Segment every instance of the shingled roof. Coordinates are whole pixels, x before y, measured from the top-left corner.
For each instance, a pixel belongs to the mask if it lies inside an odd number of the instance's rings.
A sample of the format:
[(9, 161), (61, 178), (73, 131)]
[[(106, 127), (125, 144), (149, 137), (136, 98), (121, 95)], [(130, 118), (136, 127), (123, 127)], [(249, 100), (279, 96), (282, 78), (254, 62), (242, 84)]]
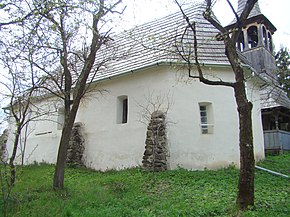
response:
[[(182, 47), (188, 51), (193, 52), (192, 46), (193, 44), (193, 34), (180, 11), (165, 17), (149, 22), (111, 37), (113, 39), (98, 53), (97, 64), (107, 58), (104, 64), (97, 73), (94, 79), (95, 81), (114, 77), (158, 64), (169, 64), (181, 62), (181, 58), (178, 54), (177, 50), (182, 51), (181, 47), (181, 43), (191, 45)], [(208, 21), (203, 18), (202, 14), (205, 9), (205, 4), (198, 4), (185, 10), (185, 12), (192, 22), (196, 22), (196, 26), (198, 47), (198, 58), (201, 64), (224, 64), (229, 65), (225, 52), (225, 47), (223, 42), (214, 40), (218, 32)]]
[[(259, 5), (259, 1), (257, 1), (254, 6), (249, 15), (245, 24), (251, 23), (254, 21), (256, 21), (264, 23), (272, 33), (272, 34), (277, 30), (275, 26), (263, 15), (260, 9)], [(239, 16), (241, 15), (243, 10), (245, 7), (247, 0), (239, 0), (238, 2), (238, 6), (237, 15)], [(237, 21), (235, 17), (234, 19), (227, 27), (227, 28), (231, 29)]]
[[(248, 19), (262, 14), (259, 6), (259, 5), (258, 1), (254, 6), (248, 17)], [(241, 15), (243, 10), (245, 7), (247, 0), (239, 0), (238, 3), (238, 9), (237, 14), (240, 16)]]
[(263, 88), (261, 91), (262, 109), (265, 109), (277, 107), (282, 107), (290, 109), (290, 100), (287, 96), (285, 92), (280, 88), (274, 85)]
[[(181, 43), (186, 54), (189, 50), (193, 56), (193, 34), (180, 11), (142, 25), (140, 25), (112, 37), (112, 41), (107, 44), (105, 48), (100, 51), (101, 56), (96, 61), (97, 63), (107, 58), (104, 64), (94, 76), (93, 80), (97, 81), (123, 75), (127, 73), (133, 73), (138, 70), (157, 65), (180, 63), (183, 61), (181, 57), (178, 53), (178, 50), (182, 52)], [(223, 41), (217, 41), (215, 37), (219, 32), (202, 16), (205, 9), (205, 4), (197, 4), (184, 10), (185, 14), (189, 17), (190, 21), (196, 23), (198, 51), (198, 59), (201, 64), (210, 65), (230, 65), (225, 54), (225, 47)], [(267, 88), (268, 90), (263, 90), (262, 94), (263, 108), (281, 105), (285, 107), (290, 107), (290, 102), (286, 95), (277, 88)], [(267, 83), (272, 83), (276, 78), (257, 71), (251, 67), (251, 63), (242, 53), (237, 50), (242, 62), (253, 71)], [(261, 13), (258, 3), (257, 3), (250, 14), (249, 19), (261, 16), (266, 19)], [(241, 0), (239, 3), (238, 14), (241, 13), (246, 1)], [(266, 77), (269, 81), (265, 80)]]
[[(91, 73), (88, 82), (95, 82), (109, 79), (129, 73), (133, 73), (139, 70), (160, 65), (169, 65), (182, 63), (182, 59), (177, 51), (186, 53), (191, 52), (191, 60), (193, 60), (193, 34), (180, 11), (161, 18), (141, 25), (116, 35), (112, 36), (110, 40), (98, 51), (94, 69)], [(231, 67), (225, 54), (225, 47), (223, 41), (217, 41), (215, 36), (219, 33), (202, 15), (205, 10), (205, 4), (197, 4), (184, 10), (185, 14), (189, 17), (190, 21), (196, 23), (198, 51), (198, 58), (200, 63), (206, 65), (225, 65)], [(265, 101), (264, 107), (282, 105), (286, 107), (290, 107), (289, 99), (284, 97), (284, 94), (276, 90), (271, 93), (271, 100), (269, 100), (269, 91), (263, 91), (263, 97)], [(237, 50), (241, 60), (245, 66), (250, 67), (255, 74), (265, 80), (267, 76), (255, 71), (248, 59), (238, 50)], [(77, 77), (83, 63), (79, 62), (74, 68), (75, 76)], [(268, 81), (272, 81), (276, 78), (269, 78)], [(61, 76), (55, 80), (61, 79)], [(182, 47), (181, 44), (186, 45)]]

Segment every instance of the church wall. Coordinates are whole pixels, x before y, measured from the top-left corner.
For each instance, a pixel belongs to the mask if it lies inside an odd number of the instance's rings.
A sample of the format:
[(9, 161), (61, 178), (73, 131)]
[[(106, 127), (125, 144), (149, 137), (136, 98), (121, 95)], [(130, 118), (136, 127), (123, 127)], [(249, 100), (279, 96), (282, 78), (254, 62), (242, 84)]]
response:
[[(145, 150), (145, 144), (147, 121), (141, 116), (145, 114), (144, 109), (153, 112), (153, 108), (147, 105), (153, 104), (157, 106), (161, 101), (161, 110), (167, 110), (168, 161), (170, 170), (179, 167), (190, 169), (202, 169), (206, 168), (213, 169), (224, 167), (232, 164), (239, 165), (238, 126), (237, 112), (232, 88), (217, 86), (208, 86), (189, 78), (186, 70), (167, 66), (156, 66), (145, 70), (131, 73), (118, 78), (114, 78), (93, 85), (93, 90), (82, 100), (76, 121), (82, 123), (83, 135), (85, 140), (84, 161), (87, 166), (98, 170), (119, 169), (141, 165), (143, 154)], [(29, 128), (36, 132), (30, 134), (26, 151), (27, 164), (34, 162), (32, 161), (54, 163), (57, 155), (57, 149), (61, 131), (58, 126), (59, 117), (57, 113), (48, 117), (51, 121), (34, 122)], [(257, 146), (255, 155), (260, 158), (264, 157), (263, 146), (263, 140), (259, 107), (259, 100), (254, 100), (253, 122), (254, 126), (254, 141)], [(205, 69), (207, 74), (227, 80), (232, 80), (232, 74), (227, 67)], [(203, 134), (201, 125), (200, 106), (204, 106), (209, 109), (207, 114), (208, 122), (208, 133)], [(120, 104), (124, 99), (128, 99), (128, 116), (125, 124), (119, 117), (123, 108)], [(254, 99), (259, 98), (254, 89)]]
[(256, 79), (252, 79), (247, 82), (247, 94), (248, 98), (253, 104), (252, 114), (253, 130), (253, 138), (255, 146), (254, 147), (254, 153), (256, 161), (263, 159), (265, 155), (264, 150), (264, 139), (262, 122), (261, 105), (262, 104), (261, 97), (259, 91), (259, 86), (260, 86)]
[[(104, 170), (114, 168), (123, 168), (141, 165), (145, 147), (146, 125), (140, 122), (142, 111), (150, 103), (147, 99), (151, 94), (152, 102), (157, 97), (169, 96), (169, 101), (164, 101), (165, 107), (169, 103), (167, 118), (168, 126), (167, 126), (169, 158), (169, 168), (174, 169), (180, 166), (189, 169), (219, 168), (231, 164), (239, 165), (238, 130), (238, 122), (235, 102), (232, 89), (227, 87), (214, 86), (208, 86), (188, 78), (186, 71), (182, 71), (172, 67), (163, 67), (159, 66), (142, 72), (138, 72), (116, 79), (99, 84), (99, 88), (104, 90), (102, 97), (98, 94), (87, 98), (82, 105), (77, 120), (85, 124), (85, 132), (87, 139), (87, 144), (85, 152), (87, 165), (97, 169)], [(199, 103), (210, 103), (212, 108), (212, 134), (201, 134)], [(117, 124), (117, 100), (119, 96), (128, 96), (128, 122), (124, 124)], [(263, 138), (260, 126), (261, 120), (256, 118), (255, 121), (259, 121), (258, 127), (254, 127), (257, 134), (254, 141), (260, 146), (257, 150), (259, 156), (263, 156)], [(209, 74), (218, 73), (220, 78), (232, 79), (232, 73), (225, 68), (221, 68), (216, 71), (211, 69), (207, 70)]]
[[(15, 161), (19, 164), (22, 160), (22, 153), (25, 153), (23, 160), (23, 164), (30, 164), (36, 162), (55, 163), (57, 154), (58, 146), (60, 138), (61, 132), (58, 122), (58, 109), (62, 103), (57, 98), (51, 97), (47, 97), (46, 100), (38, 100), (33, 102), (33, 106), (29, 110), (33, 111), (27, 113), (27, 120), (30, 120), (28, 125), (26, 125), (23, 127), (17, 151), (17, 155)], [(12, 154), (12, 144), (14, 140), (15, 134), (14, 135), (15, 129), (15, 120), (11, 117), (9, 121), (9, 129), (8, 144), (7, 148), (8, 156)]]
[[(232, 163), (238, 165), (238, 130), (236, 108), (232, 89), (227, 87), (214, 86), (210, 86), (202, 84), (198, 81), (193, 81), (190, 83), (179, 83), (175, 88), (175, 101), (174, 108), (169, 113), (169, 117), (173, 119), (173, 123), (169, 129), (169, 138), (170, 158), (171, 167), (175, 168), (179, 166), (190, 169), (201, 169), (208, 168), (213, 169), (223, 167)], [(212, 118), (208, 122), (213, 125), (210, 134), (202, 134), (201, 127), (200, 112), (199, 103), (210, 103), (212, 111)], [(212, 70), (209, 74), (217, 72), (220, 78), (227, 80), (231, 80), (232, 73), (224, 68), (221, 68), (216, 71)]]

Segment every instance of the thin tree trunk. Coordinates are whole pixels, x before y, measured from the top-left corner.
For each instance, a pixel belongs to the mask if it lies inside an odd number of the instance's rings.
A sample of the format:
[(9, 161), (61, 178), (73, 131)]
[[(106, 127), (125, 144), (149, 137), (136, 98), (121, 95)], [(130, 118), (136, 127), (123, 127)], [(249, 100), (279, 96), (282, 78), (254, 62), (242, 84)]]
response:
[(26, 149), (27, 144), (28, 130), (28, 125), (27, 123), (25, 127), (24, 138), (23, 149), (21, 155), (21, 166), (25, 165), (24, 164), (25, 151)]
[(64, 174), (67, 155), (67, 151), (69, 142), (70, 140), (72, 129), (76, 116), (78, 109), (80, 103), (81, 97), (76, 97), (72, 106), (72, 107), (69, 112), (66, 113), (66, 115), (64, 125), (62, 132), (59, 148), (58, 153), (53, 182), (53, 188), (56, 189), (63, 189), (64, 187)]
[(16, 169), (14, 163), (14, 159), (15, 161), (18, 145), (21, 131), (21, 127), (19, 126), (17, 126), (15, 138), (13, 146), (13, 149), (12, 154), (9, 161), (10, 171), (11, 175), (10, 180), (10, 185), (13, 186), (15, 182), (16, 176)]
[(239, 127), (240, 133), (239, 137), (240, 159), (240, 173), (238, 187), (238, 194), (236, 203), (240, 210), (246, 210), (249, 205), (254, 205), (254, 168), (255, 164), (253, 144), (252, 123), (252, 115), (251, 117), (252, 109), (252, 103), (247, 100), (246, 95), (245, 86), (243, 82), (238, 82), (234, 88), (236, 101), (238, 109), (239, 119)]
[(55, 169), (53, 184), (53, 188), (57, 188), (62, 189), (64, 188), (64, 174), (65, 166), (67, 155), (68, 144), (69, 142), (73, 124), (75, 119), (75, 114), (74, 117), (70, 116), (70, 117), (65, 119), (68, 120), (64, 122), (64, 126), (62, 132), (59, 148), (58, 152), (57, 161)]

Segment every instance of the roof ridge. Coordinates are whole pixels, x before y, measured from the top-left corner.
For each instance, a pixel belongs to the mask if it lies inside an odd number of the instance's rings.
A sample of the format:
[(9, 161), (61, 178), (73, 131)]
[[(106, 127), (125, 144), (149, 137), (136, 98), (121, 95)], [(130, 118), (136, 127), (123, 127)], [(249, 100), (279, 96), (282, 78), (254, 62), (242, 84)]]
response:
[[(138, 25), (133, 26), (132, 28), (126, 29), (112, 36), (119, 36), (117, 35), (127, 34), (127, 32), (129, 32), (138, 28), (140, 28), (148, 26), (152, 26), (152, 24), (155, 24), (162, 21), (163, 20), (167, 20), (171, 18), (178, 17), (181, 15), (181, 12), (178, 8), (176, 11), (170, 14), (160, 17), (156, 19), (151, 20)], [(206, 5), (205, 4), (204, 2), (195, 2), (193, 5), (189, 6), (184, 9), (185, 14), (195, 14), (195, 16), (198, 11), (202, 11), (204, 10)], [(173, 18), (172, 20), (174, 20)]]

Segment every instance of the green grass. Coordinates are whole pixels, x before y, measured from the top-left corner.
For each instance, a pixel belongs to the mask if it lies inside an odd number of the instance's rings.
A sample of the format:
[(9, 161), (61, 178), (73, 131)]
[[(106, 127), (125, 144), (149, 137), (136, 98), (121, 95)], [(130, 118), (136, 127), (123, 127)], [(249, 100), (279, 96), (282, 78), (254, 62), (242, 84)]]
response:
[[(231, 216), (235, 209), (235, 200), (237, 191), (238, 169), (230, 168), (215, 171), (187, 171), (183, 169), (156, 173), (146, 172), (139, 168), (129, 169), (122, 171), (109, 171), (104, 173), (85, 169), (67, 168), (65, 176), (65, 190), (59, 191), (52, 190), (52, 179), (54, 167), (50, 165), (35, 165), (25, 167), (18, 171), (18, 177), (9, 206), (9, 216), (42, 216), (83, 216), (87, 217), (94, 216), (179, 216)], [(241, 215), (244, 216), (271, 216), (283, 217), (290, 216), (289, 179), (275, 176), (265, 172), (256, 170), (255, 189), (255, 207)], [(270, 156), (264, 161), (259, 163), (260, 166), (290, 175), (290, 154), (279, 156)], [(1, 200), (0, 205), (3, 205)]]

